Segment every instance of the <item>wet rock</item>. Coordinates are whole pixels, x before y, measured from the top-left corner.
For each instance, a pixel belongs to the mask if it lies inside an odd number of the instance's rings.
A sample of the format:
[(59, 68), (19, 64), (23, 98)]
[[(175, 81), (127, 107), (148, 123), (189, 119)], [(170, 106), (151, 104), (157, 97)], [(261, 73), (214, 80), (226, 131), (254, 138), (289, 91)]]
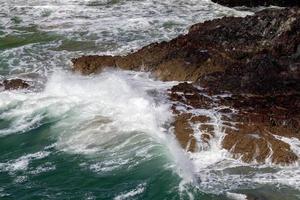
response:
[(178, 115), (175, 117), (174, 126), (176, 138), (177, 138), (182, 147), (189, 151), (190, 151), (194, 152), (196, 149), (196, 141), (194, 136), (193, 138), (193, 130), (190, 123), (189, 124), (189, 119), (191, 116), (190, 114), (184, 113), (179, 115)]
[(75, 67), (74, 69), (82, 74), (88, 75), (88, 74), (100, 72), (105, 67), (114, 67), (116, 66), (115, 59), (113, 56), (101, 56), (101, 57), (94, 55), (96, 56), (85, 56), (78, 58), (72, 59), (72, 61), (75, 65)]
[[(211, 98), (206, 97), (205, 90), (200, 90), (192, 84), (184, 83), (179, 84), (171, 89), (169, 94), (170, 98), (173, 102), (173, 111), (175, 115), (180, 117), (175, 117), (175, 133), (181, 144), (184, 148), (189, 147), (189, 142), (193, 137), (197, 138), (196, 133), (201, 136), (198, 142), (195, 138), (196, 143), (193, 148), (186, 149), (192, 151), (203, 150), (210, 145), (210, 140), (216, 137), (214, 125), (211, 124), (211, 117), (202, 113), (196, 112), (200, 109), (219, 113), (221, 120), (218, 125), (224, 133), (224, 137), (222, 143), (223, 148), (231, 152), (234, 158), (239, 159), (245, 162), (252, 162), (263, 163), (267, 162), (279, 164), (290, 164), (298, 160), (298, 156), (293, 151), (288, 143), (284, 142), (284, 138), (298, 138), (300, 141), (300, 98), (299, 94), (271, 95), (231, 95), (233, 96), (219, 95), (211, 96)], [(196, 99), (195, 101), (194, 96), (203, 96)], [(192, 100), (188, 99), (192, 96)]]
[(180, 83), (172, 88), (169, 92), (171, 100), (177, 102), (181, 102), (182, 104), (187, 105), (187, 109), (191, 109), (188, 107), (195, 108), (207, 108), (212, 106), (213, 101), (208, 97), (202, 94), (201, 95), (201, 91), (195, 87), (193, 85), (186, 82), (182, 83)]
[(71, 60), (74, 65), (74, 70), (86, 74), (97, 73), (106, 67), (115, 67), (130, 70), (138, 70), (151, 71), (162, 80), (193, 81), (197, 81), (201, 82), (202, 86), (221, 91), (227, 90), (233, 92), (263, 93), (281, 90), (286, 91), (300, 86), (299, 78), (300, 70), (300, 60), (297, 51), (300, 41), (300, 9), (296, 8), (279, 10), (277, 9), (271, 9), (262, 11), (253, 16), (248, 16), (244, 18), (227, 17), (193, 25), (190, 29), (188, 35), (182, 35), (168, 42), (156, 43), (147, 46), (135, 52), (125, 56), (85, 56)]
[(271, 6), (269, 5), (285, 7), (298, 6), (300, 5), (300, 3), (299, 1), (291, 0), (212, 0), (213, 2), (226, 6), (230, 7), (243, 6), (251, 7), (262, 6)]
[(25, 89), (29, 87), (30, 85), (25, 81), (21, 79), (10, 79), (8, 80), (4, 80), (2, 84), (0, 84), (0, 86), (4, 87), (4, 90), (10, 90)]
[[(195, 110), (199, 109), (202, 110), (211, 109), (215, 104), (212, 98), (206, 96), (202, 90), (189, 83), (184, 82), (174, 86), (169, 90), (169, 95), (170, 99), (173, 103), (172, 110), (175, 115), (174, 124), (174, 131), (177, 138), (182, 147), (188, 151), (194, 152), (205, 149), (209, 148), (209, 143), (210, 139), (214, 136), (214, 127), (210, 123), (210, 116), (205, 115), (205, 113), (199, 114), (195, 114)], [(196, 138), (195, 135), (197, 131), (200, 137)]]
[(227, 134), (223, 142), (223, 146), (237, 156), (238, 154), (242, 160), (247, 162), (254, 161), (261, 163), (267, 160), (274, 163), (281, 164), (285, 164), (292, 163), (298, 159), (297, 155), (292, 151), (290, 145), (281, 140), (281, 137), (288, 138), (296, 138), (300, 139), (300, 109), (299, 105), (300, 99), (298, 94), (287, 94), (283, 96), (267, 96), (235, 97), (231, 99), (227, 99), (228, 103), (239, 110), (239, 113), (233, 116), (232, 120), (238, 122), (236, 126), (237, 130), (227, 130)]
[[(300, 53), (300, 9), (295, 7), (288, 9), (269, 9), (244, 18), (227, 17), (193, 25), (189, 30), (188, 34), (179, 36), (168, 42), (154, 43), (126, 56), (84, 56), (73, 60), (74, 70), (83, 74), (100, 73), (105, 67), (122, 68), (120, 69), (150, 71), (162, 80), (192, 81), (191, 83), (183, 82), (171, 88), (168, 92), (170, 99), (173, 103), (172, 110), (175, 116), (174, 125), (175, 134), (183, 148), (189, 151), (200, 151), (209, 148), (212, 139), (220, 140), (223, 147), (232, 153), (233, 157), (248, 162), (288, 164), (295, 162), (298, 158), (286, 140), (290, 138), (300, 138)], [(212, 122), (214, 117), (220, 119), (219, 126), (215, 126)], [(210, 116), (208, 111), (217, 115)], [(219, 132), (224, 132), (223, 136), (219, 136)]]
[(239, 158), (245, 162), (255, 162), (262, 163), (267, 162), (279, 164), (289, 164), (295, 162), (298, 158), (296, 154), (291, 150), (290, 145), (274, 137), (273, 133), (265, 131), (263, 124), (259, 125), (248, 123), (238, 125), (238, 130), (232, 131), (226, 131), (227, 134), (223, 141), (223, 147), (229, 150), (233, 154), (235, 158)]

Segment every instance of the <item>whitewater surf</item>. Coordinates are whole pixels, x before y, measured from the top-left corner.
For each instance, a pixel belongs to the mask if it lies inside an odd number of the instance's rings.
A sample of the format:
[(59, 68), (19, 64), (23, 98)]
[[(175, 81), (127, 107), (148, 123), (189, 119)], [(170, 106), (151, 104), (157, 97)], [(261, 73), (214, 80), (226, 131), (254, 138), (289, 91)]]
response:
[[(224, 150), (220, 144), (225, 133), (221, 130), (224, 124), (217, 109), (201, 109), (190, 111), (210, 117), (216, 138), (208, 145), (198, 140), (198, 150), (192, 153), (184, 150), (174, 136), (173, 123), (172, 103), (166, 94), (170, 88), (179, 82), (163, 82), (158, 80), (150, 73), (111, 69), (106, 69), (103, 73), (86, 76), (79, 75), (71, 70), (71, 59), (86, 54), (122, 55), (150, 43), (169, 40), (178, 35), (186, 32), (191, 24), (225, 16), (244, 16), (254, 14), (249, 11), (240, 11), (224, 7), (207, 0), (193, 0), (189, 1), (177, 0), (160, 1), (146, 0), (136, 1), (110, 0), (0, 0), (0, 79), (22, 78), (30, 83), (30, 88), (8, 91), (1, 89), (0, 94), (0, 199), (193, 199), (214, 200), (225, 199), (246, 199), (246, 194), (258, 194), (269, 199), (300, 199), (300, 175), (299, 162), (289, 166), (281, 166), (268, 163), (262, 166), (255, 163), (247, 164), (238, 159), (233, 159), (228, 151)], [(295, 152), (300, 156), (300, 144), (298, 139), (279, 138), (289, 143)], [(201, 134), (195, 131), (196, 138)]]

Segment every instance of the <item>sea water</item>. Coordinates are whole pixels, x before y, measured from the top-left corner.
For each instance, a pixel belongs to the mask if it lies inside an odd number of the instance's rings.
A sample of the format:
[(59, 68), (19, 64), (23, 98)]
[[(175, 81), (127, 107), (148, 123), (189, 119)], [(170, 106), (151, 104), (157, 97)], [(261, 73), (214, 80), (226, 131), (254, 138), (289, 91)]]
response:
[[(217, 110), (194, 110), (196, 113), (209, 116), (214, 127), (215, 137), (208, 149), (189, 154), (181, 148), (173, 133), (172, 124), (173, 117), (166, 91), (178, 82), (161, 82), (148, 73), (107, 69), (99, 75), (82, 76), (71, 71), (71, 58), (89, 54), (110, 55), (123, 55), (153, 42), (167, 41), (181, 34), (185, 34), (192, 24), (226, 16), (246, 16), (254, 13), (223, 7), (208, 0), (168, 0), (164, 1), (148, 0), (0, 0), (0, 78), (21, 78), (28, 81), (32, 86), (26, 90), (8, 91), (0, 91), (0, 199), (152, 199), (196, 199), (205, 200), (246, 199), (247, 193), (265, 199), (300, 199), (300, 171), (297, 163), (291, 166), (283, 166), (247, 164), (231, 158), (230, 153), (221, 148), (220, 142), (224, 134), (222, 130), (223, 123)], [(278, 138), (291, 144), (294, 152), (299, 155), (300, 143), (298, 139)]]

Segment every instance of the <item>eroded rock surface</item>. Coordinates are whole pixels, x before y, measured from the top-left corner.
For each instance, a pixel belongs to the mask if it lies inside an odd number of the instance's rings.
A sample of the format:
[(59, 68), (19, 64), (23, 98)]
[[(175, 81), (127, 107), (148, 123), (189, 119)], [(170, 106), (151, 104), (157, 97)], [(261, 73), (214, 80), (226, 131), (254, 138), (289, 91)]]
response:
[[(215, 73), (225, 73), (232, 76), (237, 76), (246, 70), (252, 70), (260, 63), (272, 64), (269, 68), (264, 71), (255, 71), (249, 78), (254, 78), (257, 72), (266, 75), (264, 72), (271, 69), (272, 75), (278, 74), (278, 72), (286, 73), (296, 69), (299, 74), (298, 66), (293, 68), (289, 67), (290, 62), (294, 63), (299, 60), (299, 55), (300, 47), (298, 47), (300, 39), (299, 35), (300, 17), (300, 9), (295, 9), (275, 10), (266, 10), (258, 13), (254, 16), (250, 16), (243, 18), (227, 17), (193, 25), (190, 29), (188, 35), (182, 35), (168, 42), (156, 43), (147, 46), (134, 53), (124, 56), (85, 56), (71, 60), (74, 65), (74, 70), (86, 74), (96, 73), (101, 71), (105, 67), (117, 67), (129, 70), (142, 70), (151, 71), (163, 80), (171, 80), (194, 81), (202, 79), (207, 75)], [(247, 87), (247, 77), (236, 83)], [(235, 84), (228, 84), (224, 86), (233, 88)], [(267, 82), (267, 79), (261, 81)]]
[(232, 153), (235, 158), (240, 159), (246, 162), (259, 162), (257, 163), (271, 162), (279, 164), (287, 164), (292, 163), (298, 159), (297, 155), (293, 151), (288, 143), (283, 140), (294, 138), (300, 139), (300, 101), (299, 94), (292, 94), (281, 96), (258, 95), (254, 96), (242, 95), (215, 95), (207, 96), (207, 89), (199, 89), (192, 84), (185, 83), (181, 83), (169, 90), (170, 98), (173, 103), (173, 111), (176, 115), (175, 120), (175, 132), (183, 148), (192, 151), (204, 150), (210, 146), (212, 142), (217, 142), (211, 140), (216, 139), (221, 141), (223, 147)]
[(187, 35), (182, 35), (168, 42), (154, 43), (126, 56), (85, 56), (72, 60), (74, 64), (74, 70), (86, 74), (101, 72), (104, 67), (112, 67), (130, 70), (140, 70), (151, 71), (162, 80), (192, 81), (193, 83), (180, 83), (169, 91), (170, 98), (173, 102), (172, 109), (175, 115), (174, 127), (175, 133), (181, 144), (187, 151), (199, 151), (204, 150), (219, 142), (226, 149), (231, 152), (235, 158), (239, 158), (246, 162), (271, 162), (281, 164), (290, 164), (299, 159), (287, 141), (294, 139), (300, 139), (299, 125), (300, 121), (300, 97), (300, 8), (291, 8), (289, 9), (273, 9), (261, 11), (255, 15), (242, 18), (227, 17), (193, 25)]
[(10, 90), (25, 89), (29, 87), (30, 85), (25, 81), (21, 79), (6, 79), (8, 80), (4, 80), (1, 84), (0, 82), (0, 87), (3, 87), (5, 91), (6, 90)]

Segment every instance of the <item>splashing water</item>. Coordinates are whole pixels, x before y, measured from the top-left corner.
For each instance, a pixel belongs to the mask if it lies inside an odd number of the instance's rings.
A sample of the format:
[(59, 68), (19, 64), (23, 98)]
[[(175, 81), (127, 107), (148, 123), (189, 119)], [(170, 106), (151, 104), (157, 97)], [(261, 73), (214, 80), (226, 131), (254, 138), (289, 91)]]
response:
[[(70, 72), (70, 58), (85, 54), (125, 54), (152, 42), (168, 40), (180, 34), (185, 34), (190, 24), (225, 16), (244, 16), (252, 13), (223, 7), (206, 0), (193, 0), (189, 1), (175, 0), (160, 1), (148, 0), (135, 1), (127, 0), (17, 0), (0, 1), (0, 78), (12, 78), (19, 77), (32, 82), (35, 86), (28, 90), (12, 91), (0, 91), (0, 198), (15, 199), (182, 199), (245, 199), (247, 194), (258, 194), (261, 198), (278, 199), (299, 199), (300, 173), (298, 165), (286, 167), (281, 166), (246, 164), (231, 158), (227, 151), (222, 149), (220, 143), (224, 135), (223, 131), (224, 123), (217, 109), (205, 110), (194, 110), (193, 112), (209, 117), (214, 128), (215, 137), (208, 148), (198, 139), (199, 152), (187, 153), (179, 145), (173, 134), (171, 126), (173, 118), (165, 91), (176, 82), (161, 82), (154, 79), (149, 73), (124, 71), (107, 70), (99, 75), (84, 77)], [(296, 139), (281, 138), (280, 139), (290, 144), (294, 152), (299, 155), (300, 142)], [(196, 137), (200, 138), (201, 132), (195, 132)]]
[[(1, 105), (0, 109), (5, 111), (0, 115), (0, 119), (5, 120), (9, 119), (10, 123), (1, 129), (0, 136), (5, 137), (21, 133), (25, 134), (49, 123), (53, 124), (48, 133), (50, 138), (56, 141), (51, 147), (57, 151), (71, 154), (82, 155), (90, 160), (83, 162), (79, 165), (96, 173), (105, 173), (134, 168), (141, 163), (152, 161), (156, 157), (163, 157), (166, 162), (163, 167), (175, 172), (187, 183), (193, 181), (192, 166), (168, 128), (172, 118), (164, 91), (176, 83), (165, 83), (148, 78), (150, 74), (140, 72), (112, 71), (107, 71), (97, 76), (88, 77), (60, 71), (54, 72), (47, 82), (45, 89), (39, 93), (33, 92), (7, 91), (3, 92), (0, 99)], [(31, 162), (35, 160), (32, 154), (28, 154), (2, 164), (2, 171), (28, 171)], [(42, 157), (38, 159), (50, 156), (49, 152)]]

